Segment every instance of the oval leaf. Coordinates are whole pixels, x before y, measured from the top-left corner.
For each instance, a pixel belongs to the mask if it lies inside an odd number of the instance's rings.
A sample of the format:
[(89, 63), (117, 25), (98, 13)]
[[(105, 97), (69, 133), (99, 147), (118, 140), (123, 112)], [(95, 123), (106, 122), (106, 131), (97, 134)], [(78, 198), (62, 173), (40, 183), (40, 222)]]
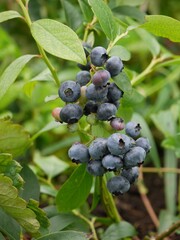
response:
[(115, 39), (116, 35), (117, 37), (117, 32), (118, 28), (112, 13), (111, 10), (106, 3), (102, 0), (89, 0), (89, 4), (91, 5), (92, 9), (98, 20), (100, 24), (102, 29), (107, 37), (111, 40)]
[(18, 58), (14, 61), (7, 67), (3, 73), (0, 78), (0, 90), (1, 88), (0, 95), (0, 100), (3, 97), (6, 92), (16, 79), (19, 74), (26, 64), (28, 62), (34, 57), (37, 55), (25, 55)]
[(141, 27), (158, 36), (167, 38), (174, 42), (180, 42), (180, 21), (177, 20), (167, 16), (159, 15), (153, 15), (149, 16), (146, 16), (147, 23), (146, 21)]
[(57, 206), (60, 212), (68, 212), (74, 209), (79, 207), (84, 203), (88, 196), (92, 185), (92, 181), (93, 177), (87, 173), (85, 164), (82, 164), (76, 169), (70, 177), (64, 184), (59, 191), (57, 195), (56, 200)]
[(72, 240), (70, 239), (77, 240), (85, 240), (89, 239), (84, 233), (73, 231), (60, 231), (62, 232), (51, 233), (42, 237), (38, 238), (38, 240), (51, 240), (49, 239), (54, 240)]
[(86, 64), (86, 59), (84, 51), (81, 42), (75, 32), (67, 26), (61, 23), (54, 20), (48, 19), (42, 19), (34, 22), (31, 26), (31, 31), (33, 36), (37, 43), (41, 46), (49, 53), (60, 58), (77, 62), (82, 64)]
[(22, 17), (18, 12), (11, 10), (7, 11), (5, 11), (0, 13), (0, 23), (11, 19), (16, 18)]
[(119, 222), (121, 223), (115, 223), (109, 226), (103, 235), (102, 240), (118, 240), (128, 237), (134, 236), (136, 235), (136, 231), (134, 227), (129, 223), (124, 221)]

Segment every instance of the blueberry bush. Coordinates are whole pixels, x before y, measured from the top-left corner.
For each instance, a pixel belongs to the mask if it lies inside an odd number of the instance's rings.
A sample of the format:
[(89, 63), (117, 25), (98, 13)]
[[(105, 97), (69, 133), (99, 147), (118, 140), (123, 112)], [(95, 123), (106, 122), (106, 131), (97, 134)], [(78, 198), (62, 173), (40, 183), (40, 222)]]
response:
[[(180, 40), (180, 25), (178, 11), (178, 1), (174, 0), (166, 3), (166, 10), (163, 6), (165, 1), (131, 0), (77, 0), (46, 1), (24, 0), (8, 1), (2, 0), (0, 7), (0, 146), (0, 239), (19, 240), (19, 239), (58, 240), (72, 239), (77, 240), (97, 240), (178, 239), (180, 223), (180, 184), (179, 180), (180, 136), (180, 93), (179, 89), (180, 71), (180, 49), (178, 44)], [(140, 227), (133, 216), (142, 204), (152, 224), (142, 235), (143, 222)], [(148, 175), (152, 176), (151, 185), (159, 178), (162, 186), (155, 188), (145, 183)], [(128, 206), (124, 215), (122, 200), (130, 196), (132, 207)], [(156, 200), (152, 201), (148, 195), (153, 191), (157, 193)], [(139, 206), (133, 205), (135, 194), (139, 201)], [(159, 201), (158, 209), (153, 205)]]

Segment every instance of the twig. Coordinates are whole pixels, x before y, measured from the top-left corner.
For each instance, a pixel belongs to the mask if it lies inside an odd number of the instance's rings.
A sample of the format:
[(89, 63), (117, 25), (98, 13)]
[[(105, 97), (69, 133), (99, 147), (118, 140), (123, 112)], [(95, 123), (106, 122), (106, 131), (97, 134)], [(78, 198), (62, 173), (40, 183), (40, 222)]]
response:
[(180, 169), (172, 168), (159, 168), (147, 167), (143, 167), (142, 170), (143, 173), (176, 173), (180, 174)]
[(162, 240), (166, 238), (164, 237), (167, 237), (171, 234), (176, 230), (179, 228), (180, 228), (180, 221), (179, 221), (175, 223), (168, 228), (170, 229), (168, 229), (157, 236), (156, 235), (155, 240)]
[(140, 183), (138, 185), (138, 189), (141, 196), (141, 198), (143, 202), (150, 217), (152, 221), (156, 227), (157, 229), (159, 225), (159, 221), (154, 211), (150, 201), (146, 194), (146, 190), (145, 192), (144, 188), (145, 190), (144, 183), (142, 185), (143, 179), (142, 166), (140, 169), (140, 177), (139, 175)]

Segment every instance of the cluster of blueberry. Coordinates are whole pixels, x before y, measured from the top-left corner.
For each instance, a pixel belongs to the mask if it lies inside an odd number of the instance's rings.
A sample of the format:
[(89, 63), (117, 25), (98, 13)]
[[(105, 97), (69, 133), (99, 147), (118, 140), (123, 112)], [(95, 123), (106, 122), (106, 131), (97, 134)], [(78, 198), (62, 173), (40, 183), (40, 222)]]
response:
[(87, 65), (77, 64), (81, 69), (76, 76), (76, 80), (69, 80), (62, 83), (58, 91), (59, 97), (67, 104), (62, 108), (57, 108), (53, 110), (52, 114), (55, 119), (59, 121), (64, 122), (68, 124), (73, 124), (79, 121), (83, 114), (87, 116), (87, 120), (90, 124), (94, 124), (93, 123), (92, 119), (96, 119), (102, 121), (110, 121), (114, 120), (116, 122), (111, 124), (117, 131), (122, 129), (117, 129), (117, 125), (120, 127), (122, 120), (115, 117), (118, 108), (120, 103), (120, 99), (123, 95), (123, 91), (113, 82), (110, 82), (110, 79), (117, 75), (121, 72), (123, 68), (123, 64), (120, 58), (116, 56), (109, 57), (105, 48), (99, 46), (92, 49), (88, 48), (84, 48), (86, 53), (87, 61)]
[(125, 134), (121, 133), (114, 133), (107, 138), (96, 138), (88, 147), (81, 143), (75, 143), (69, 148), (68, 155), (72, 161), (76, 163), (76, 164), (81, 163), (87, 164), (87, 172), (94, 176), (102, 176), (108, 171), (113, 171), (118, 174), (108, 180), (107, 185), (108, 190), (113, 194), (116, 195), (122, 194), (128, 191), (130, 187), (130, 184), (134, 183), (138, 177), (139, 171), (139, 166), (144, 162), (146, 155), (150, 150), (150, 145), (148, 139), (143, 137), (138, 137), (140, 133), (141, 128), (140, 124), (133, 122), (128, 122), (125, 126)]

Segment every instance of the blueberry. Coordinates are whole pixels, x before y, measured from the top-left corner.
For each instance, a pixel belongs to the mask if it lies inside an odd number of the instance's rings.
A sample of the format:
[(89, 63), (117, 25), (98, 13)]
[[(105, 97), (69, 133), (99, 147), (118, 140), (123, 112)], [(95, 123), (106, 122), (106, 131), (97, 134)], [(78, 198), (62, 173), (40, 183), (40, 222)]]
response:
[(113, 134), (109, 137), (107, 141), (107, 145), (109, 150), (112, 155), (116, 155), (117, 156), (125, 154), (126, 152), (130, 150), (131, 145), (131, 141), (129, 137), (127, 135), (118, 133), (115, 133)]
[(133, 167), (129, 169), (123, 169), (121, 175), (122, 176), (126, 178), (130, 183), (131, 184), (133, 184), (135, 182), (139, 175), (139, 168), (137, 167)]
[(82, 70), (90, 71), (89, 70), (91, 69), (91, 65), (89, 61), (88, 60), (86, 65), (85, 65), (78, 63), (77, 66)]
[(90, 71), (84, 71), (86, 70), (82, 71), (81, 71), (77, 73), (76, 77), (76, 81), (79, 85), (80, 83), (80, 86), (83, 86), (90, 82), (91, 78), (91, 76), (89, 72)]
[(103, 103), (99, 105), (97, 112), (97, 118), (102, 121), (111, 120), (114, 116), (115, 118), (115, 115), (117, 111), (117, 109), (115, 105), (111, 103)]
[(104, 100), (102, 99), (105, 99), (107, 95), (108, 89), (107, 87), (97, 87), (93, 84), (91, 84), (87, 87), (86, 92), (86, 96), (88, 100), (98, 101), (100, 102)]
[(103, 66), (103, 65), (106, 61), (108, 58), (107, 52), (106, 49), (100, 46), (93, 48), (90, 55), (91, 61), (91, 63), (95, 66)]
[(123, 160), (124, 162), (124, 168), (127, 168), (125, 169), (131, 168), (136, 166), (140, 166), (144, 162), (146, 155), (146, 153), (144, 149), (140, 147), (134, 147), (130, 149), (125, 155)]
[(118, 56), (113, 56), (109, 58), (106, 63), (106, 68), (110, 73), (112, 78), (113, 77), (117, 75), (122, 71), (124, 67), (123, 68), (123, 64), (121, 60)]
[(148, 139), (144, 137), (141, 137), (137, 139), (136, 142), (136, 146), (142, 147), (146, 152), (147, 153), (150, 151), (151, 147)]
[(90, 157), (88, 149), (84, 144), (78, 143), (74, 143), (68, 151), (68, 155), (70, 159), (71, 159), (73, 163), (74, 162), (78, 164), (79, 163), (87, 163), (90, 159)]
[(115, 194), (113, 195), (118, 195), (122, 194), (126, 192), (130, 189), (130, 184), (129, 182), (125, 177), (121, 176), (116, 176), (112, 177), (109, 181), (108, 179), (107, 186), (107, 187), (110, 193)]
[(89, 152), (92, 159), (102, 159), (105, 155), (109, 153), (108, 151), (107, 144), (107, 139), (105, 138), (97, 138), (90, 144), (89, 148)]
[(88, 116), (88, 115), (92, 113), (96, 113), (98, 108), (98, 103), (97, 103), (94, 101), (88, 101), (85, 106), (83, 110), (84, 115)]
[(109, 154), (107, 155), (102, 159), (102, 163), (103, 167), (109, 171), (118, 171), (123, 167), (123, 163), (121, 158), (120, 157)]
[(60, 87), (58, 91), (59, 97), (65, 102), (74, 102), (78, 99), (79, 99), (81, 91), (80, 86), (79, 84), (73, 81), (69, 80), (70, 81), (63, 82)]
[(125, 126), (124, 121), (122, 118), (113, 118), (110, 122), (111, 127), (116, 130), (120, 130), (119, 131), (124, 129)]
[(103, 166), (102, 165), (102, 164), (100, 160), (92, 160), (88, 162), (87, 167), (87, 172), (92, 175), (95, 176), (103, 176), (103, 175), (105, 172), (105, 170)]
[(134, 122), (130, 121), (132, 122), (128, 122), (125, 126), (125, 130), (126, 134), (133, 138), (139, 137), (138, 136), (140, 133), (141, 127), (139, 123)]
[(107, 97), (110, 103), (111, 102), (113, 103), (119, 100), (123, 95), (123, 91), (120, 89), (119, 88), (115, 83), (111, 83), (108, 87), (108, 90)]
[(106, 70), (99, 70), (93, 75), (92, 79), (92, 83), (96, 86), (102, 86), (102, 87), (107, 85), (108, 82), (110, 78), (111, 77), (109, 72)]
[(81, 107), (79, 105), (70, 103), (69, 105), (68, 103), (65, 107), (64, 106), (60, 112), (60, 119), (64, 122), (69, 123), (67, 124), (72, 124), (78, 122), (78, 120), (82, 117), (83, 113), (83, 111)]

